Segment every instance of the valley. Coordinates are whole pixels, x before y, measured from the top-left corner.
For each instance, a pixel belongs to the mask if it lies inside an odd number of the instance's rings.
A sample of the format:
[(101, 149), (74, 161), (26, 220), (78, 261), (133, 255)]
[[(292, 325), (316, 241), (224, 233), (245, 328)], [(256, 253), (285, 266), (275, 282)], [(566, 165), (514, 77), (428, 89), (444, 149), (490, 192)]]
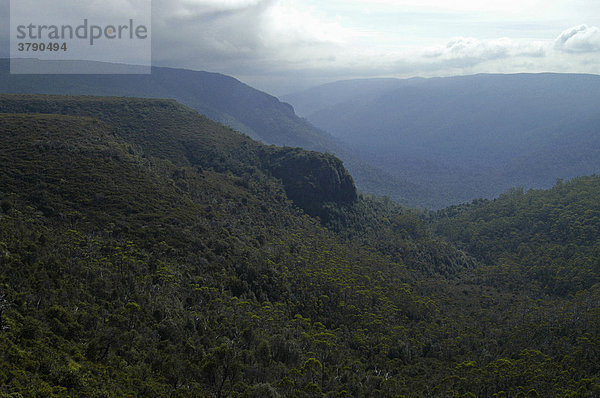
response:
[(600, 177), (590, 176), (564, 181), (549, 190), (512, 190), (493, 200), (480, 200), (435, 211), (411, 210), (391, 201), (357, 192), (351, 176), (334, 156), (311, 151), (263, 145), (172, 100), (129, 98), (1, 94), (0, 105), (0, 395), (4, 396), (107, 396), (308, 397), (335, 396), (593, 396), (599, 392), (598, 363), (598, 285)]

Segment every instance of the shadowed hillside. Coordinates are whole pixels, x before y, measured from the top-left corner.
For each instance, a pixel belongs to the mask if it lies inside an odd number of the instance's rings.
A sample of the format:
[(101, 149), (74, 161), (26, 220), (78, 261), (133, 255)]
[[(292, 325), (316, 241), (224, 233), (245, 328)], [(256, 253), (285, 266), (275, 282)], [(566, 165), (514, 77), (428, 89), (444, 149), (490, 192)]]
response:
[[(148, 155), (170, 160), (178, 165), (208, 168), (221, 172), (227, 171), (242, 173), (250, 167), (259, 168), (282, 179), (289, 198), (309, 213), (315, 215), (319, 214), (324, 203), (338, 201), (346, 203), (356, 200), (356, 191), (351, 177), (337, 158), (319, 153), (264, 146), (224, 126), (220, 126), (191, 110), (169, 100), (151, 100), (87, 97), (57, 97), (0, 95), (0, 111), (14, 113), (45, 113), (84, 116), (94, 116), (112, 125), (115, 133), (132, 144), (138, 145)], [(298, 168), (299, 161), (304, 163), (304, 167)]]
[(171, 98), (214, 120), (268, 144), (296, 147), (322, 152), (331, 152), (343, 160), (361, 191), (382, 195), (387, 195), (406, 205), (415, 206), (429, 206), (437, 202), (437, 194), (415, 182), (411, 183), (401, 178), (395, 177), (366, 162), (349, 150), (343, 142), (316, 128), (305, 120), (297, 116), (291, 106), (266, 93), (254, 89), (231, 77), (221, 74), (170, 68), (152, 67), (152, 75), (9, 75), (9, 61), (0, 58), (0, 93), (15, 93), (114, 96), (157, 98)]
[[(597, 263), (598, 177), (590, 177), (560, 184), (550, 191), (513, 191), (494, 202), (482, 201), (436, 213), (410, 211), (384, 199), (357, 195), (341, 163), (333, 156), (287, 148), (268, 147), (209, 120), (170, 100), (0, 95), (0, 396), (207, 397), (520, 396), (595, 396), (600, 390)], [(320, 220), (307, 215), (299, 206), (323, 215)]]

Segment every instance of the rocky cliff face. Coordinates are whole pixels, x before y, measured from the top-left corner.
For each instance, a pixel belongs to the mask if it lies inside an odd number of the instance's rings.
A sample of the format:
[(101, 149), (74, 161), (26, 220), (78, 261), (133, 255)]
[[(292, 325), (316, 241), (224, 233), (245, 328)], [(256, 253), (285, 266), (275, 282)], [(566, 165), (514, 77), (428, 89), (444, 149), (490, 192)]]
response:
[(273, 175), (281, 180), (285, 188), (288, 197), (309, 214), (315, 216), (322, 216), (324, 204), (330, 202), (341, 204), (353, 202), (357, 199), (357, 192), (352, 177), (344, 167), (342, 162), (333, 155), (307, 151), (296, 148), (270, 148), (265, 155), (266, 162), (265, 166)]

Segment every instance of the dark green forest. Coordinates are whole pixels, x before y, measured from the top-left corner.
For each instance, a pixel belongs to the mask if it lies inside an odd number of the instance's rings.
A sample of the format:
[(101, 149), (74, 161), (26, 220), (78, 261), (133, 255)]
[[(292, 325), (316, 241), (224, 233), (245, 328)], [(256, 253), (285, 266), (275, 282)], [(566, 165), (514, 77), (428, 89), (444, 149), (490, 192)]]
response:
[(171, 100), (11, 95), (1, 94), (0, 105), (0, 397), (552, 397), (599, 397), (600, 393), (600, 176), (558, 182), (551, 190), (513, 190), (494, 200), (480, 200), (434, 212), (409, 210), (389, 200), (360, 194), (342, 163), (332, 155), (260, 144)]

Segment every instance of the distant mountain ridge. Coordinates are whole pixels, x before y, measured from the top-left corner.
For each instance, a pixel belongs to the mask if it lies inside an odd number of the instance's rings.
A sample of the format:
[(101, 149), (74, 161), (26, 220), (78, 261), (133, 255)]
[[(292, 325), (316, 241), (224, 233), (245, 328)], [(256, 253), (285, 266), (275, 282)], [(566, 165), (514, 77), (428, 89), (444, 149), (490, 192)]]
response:
[(440, 207), (481, 197), (491, 198), (514, 186), (548, 188), (559, 178), (565, 179), (600, 172), (600, 117), (597, 113), (597, 105), (600, 101), (600, 76), (560, 74), (517, 74), (513, 75), (480, 75), (444, 78), (395, 80), (362, 80), (333, 83), (296, 94), (283, 97), (312, 123), (349, 144), (360, 157), (398, 178), (423, 185), (441, 195)]
[(279, 100), (275, 97), (255, 89), (232, 77), (216, 73), (153, 66), (151, 75), (79, 75), (75, 74), (53, 75), (9, 75), (9, 60), (0, 59), (0, 93), (113, 96), (174, 99), (213, 120), (233, 128), (267, 144), (296, 147), (322, 152), (330, 152), (341, 158), (352, 175), (359, 189), (368, 193), (389, 196), (408, 206), (428, 206), (436, 202), (434, 193), (416, 183), (412, 183), (386, 173), (362, 160), (341, 142), (296, 115), (292, 106)]
[[(348, 102), (351, 97), (361, 101), (371, 100), (379, 96), (384, 93), (400, 87), (407, 86), (424, 81), (424, 78), (401, 79), (389, 78), (374, 78), (372, 79), (358, 79), (338, 81), (321, 85), (297, 93), (281, 96), (282, 100), (293, 104), (296, 113), (301, 116), (306, 117), (314, 113), (330, 107)], [(360, 93), (360, 98), (355, 98), (357, 93)]]
[(9, 65), (8, 60), (0, 60), (0, 91), (6, 93), (118, 96), (149, 98), (170, 98), (192, 108), (213, 120), (230, 126), (252, 137), (270, 144), (296, 146), (312, 149), (322, 149), (332, 139), (295, 115), (293, 108), (268, 94), (252, 88), (232, 77), (216, 73), (159, 67), (152, 67), (152, 74), (94, 75), (69, 74), (59, 75), (8, 75)]

